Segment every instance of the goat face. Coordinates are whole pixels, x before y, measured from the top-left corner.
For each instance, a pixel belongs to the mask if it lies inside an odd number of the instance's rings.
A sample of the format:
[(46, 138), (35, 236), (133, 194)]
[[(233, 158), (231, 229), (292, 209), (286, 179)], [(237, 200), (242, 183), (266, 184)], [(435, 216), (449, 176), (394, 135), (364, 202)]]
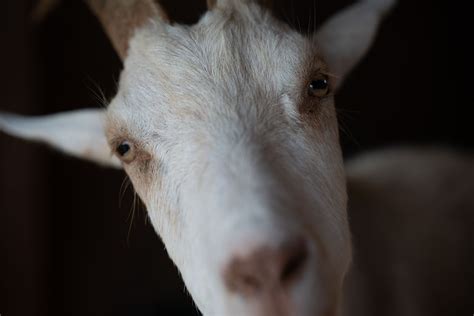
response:
[(237, 11), (214, 10), (193, 27), (152, 25), (137, 32), (131, 43), (118, 94), (109, 107), (107, 115), (107, 133), (110, 146), (116, 149), (135, 188), (147, 207), (152, 222), (182, 274), (192, 295), (203, 313), (213, 315), (262, 315), (273, 315), (286, 311), (285, 315), (326, 315), (335, 308), (343, 278), (350, 258), (350, 241), (347, 221), (345, 184), (330, 75), (313, 39), (305, 37), (280, 24), (256, 7), (246, 6)]

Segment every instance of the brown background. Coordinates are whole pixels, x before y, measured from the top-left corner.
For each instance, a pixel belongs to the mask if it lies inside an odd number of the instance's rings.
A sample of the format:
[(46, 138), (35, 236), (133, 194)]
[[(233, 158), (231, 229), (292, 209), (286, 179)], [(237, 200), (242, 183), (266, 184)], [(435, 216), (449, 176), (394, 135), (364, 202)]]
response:
[[(63, 156), (42, 146), (23, 142), (1, 134), (0, 139), (0, 312), (1, 316), (70, 315), (191, 315), (196, 313), (175, 268), (167, 257), (163, 246), (150, 225), (146, 223), (144, 210), (138, 209), (132, 224), (129, 216), (133, 198), (131, 189), (127, 190), (120, 204), (120, 189), (125, 176), (120, 172), (107, 170)], [(342, 140), (346, 157), (370, 149), (399, 143), (445, 144), (470, 152), (474, 144), (470, 107), (474, 105), (471, 85), (472, 62), (470, 10), (462, 7), (462, 1), (438, 2), (426, 0), (414, 1), (404, 0), (386, 21), (371, 53), (350, 77), (337, 99), (344, 130)], [(121, 64), (94, 18), (79, 0), (66, 0), (40, 25), (32, 24), (29, 14), (34, 1), (28, 0), (3, 0), (0, 12), (1, 33), (0, 66), (0, 110), (32, 115), (98, 106), (97, 93), (100, 87), (107, 97), (113, 96)], [(321, 24), (327, 17), (351, 1), (279, 0), (280, 15), (297, 28), (305, 30)], [(188, 23), (195, 21), (204, 11), (204, 1), (169, 0), (163, 1), (174, 19)]]

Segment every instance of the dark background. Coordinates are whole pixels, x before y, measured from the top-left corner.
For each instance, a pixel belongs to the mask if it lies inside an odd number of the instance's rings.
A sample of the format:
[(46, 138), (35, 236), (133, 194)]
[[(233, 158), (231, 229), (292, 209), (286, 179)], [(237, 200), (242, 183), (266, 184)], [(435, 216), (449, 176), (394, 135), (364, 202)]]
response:
[[(126, 190), (122, 200), (120, 191), (125, 176), (121, 172), (104, 169), (64, 156), (39, 145), (27, 143), (1, 134), (0, 139), (0, 312), (1, 316), (70, 315), (191, 315), (196, 313), (175, 268), (167, 257), (164, 247), (146, 219), (143, 207), (137, 207), (133, 222), (130, 215), (133, 203), (132, 189)], [(471, 49), (472, 33), (471, 12), (466, 1), (439, 2), (426, 0), (412, 1), (404, 0), (386, 20), (371, 52), (349, 78), (337, 99), (343, 129), (342, 140), (345, 156), (351, 156), (365, 150), (397, 144), (442, 144), (471, 152), (474, 145), (471, 117), (473, 101)], [(0, 67), (0, 110), (32, 115), (44, 114), (84, 107), (98, 107), (98, 88), (108, 97), (113, 96), (121, 64), (97, 22), (80, 0), (66, 0), (41, 24), (33, 24), (30, 15), (34, 0), (10, 0), (3, 1), (0, 13), (1, 32)], [(303, 0), (292, 2), (278, 1), (279, 14), (297, 28), (306, 30), (320, 24), (330, 15), (351, 2), (343, 0)], [(163, 1), (171, 16), (178, 21), (192, 23), (205, 11), (204, 1), (169, 0)]]

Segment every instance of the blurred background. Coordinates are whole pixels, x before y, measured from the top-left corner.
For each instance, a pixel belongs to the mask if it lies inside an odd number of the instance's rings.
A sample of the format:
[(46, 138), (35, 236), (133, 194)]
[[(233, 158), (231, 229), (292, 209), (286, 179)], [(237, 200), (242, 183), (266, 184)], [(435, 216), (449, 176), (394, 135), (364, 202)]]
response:
[[(163, 245), (146, 219), (143, 207), (137, 206), (133, 215), (133, 190), (123, 186), (125, 176), (122, 172), (104, 169), (61, 155), (41, 145), (28, 143), (0, 134), (0, 312), (1, 316), (70, 315), (198, 315), (175, 268), (168, 258)], [(372, 50), (346, 82), (336, 100), (340, 116), (344, 154), (348, 158), (360, 152), (396, 144), (441, 144), (470, 152), (474, 146), (474, 134), (471, 119), (473, 103), (471, 29), (469, 2), (461, 1), (440, 2), (425, 0), (412, 1), (402, 0), (383, 25)], [(32, 23), (31, 12), (36, 0), (4, 0), (0, 12), (1, 33), (0, 66), (0, 110), (30, 115), (45, 114), (87, 107), (98, 107), (101, 90), (108, 99), (114, 95), (121, 64), (96, 20), (80, 0), (64, 0), (42, 23)], [(301, 30), (313, 29), (322, 23), (332, 14), (352, 2), (344, 0), (276, 0), (280, 17)], [(167, 0), (162, 2), (176, 22), (194, 23), (205, 10), (205, 0)]]

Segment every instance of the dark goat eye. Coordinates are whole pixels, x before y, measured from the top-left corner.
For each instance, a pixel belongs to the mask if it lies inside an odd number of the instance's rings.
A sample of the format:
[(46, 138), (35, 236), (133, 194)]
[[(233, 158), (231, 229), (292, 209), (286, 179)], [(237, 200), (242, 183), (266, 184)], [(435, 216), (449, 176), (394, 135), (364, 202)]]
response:
[(131, 148), (130, 144), (126, 142), (124, 142), (117, 146), (116, 150), (119, 155), (123, 157), (124, 156), (128, 153), (130, 152)]
[(329, 83), (327, 79), (325, 78), (318, 78), (320, 79), (312, 80), (308, 88), (308, 92), (310, 96), (317, 97), (322, 97), (326, 96), (329, 92)]
[(128, 163), (132, 162), (135, 158), (135, 151), (132, 144), (126, 141), (125, 141), (121, 143), (116, 147), (116, 152), (119, 157), (124, 163)]

